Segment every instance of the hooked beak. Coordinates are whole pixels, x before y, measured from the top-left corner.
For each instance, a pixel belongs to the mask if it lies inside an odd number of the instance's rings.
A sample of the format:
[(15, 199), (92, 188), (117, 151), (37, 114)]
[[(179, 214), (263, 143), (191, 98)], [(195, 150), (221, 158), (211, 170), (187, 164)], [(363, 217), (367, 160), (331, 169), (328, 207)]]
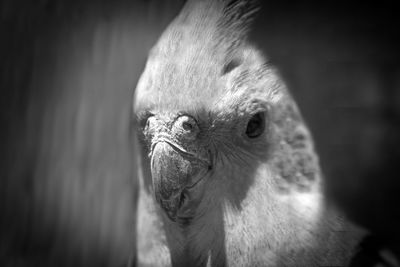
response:
[(152, 145), (151, 160), (151, 171), (154, 191), (156, 200), (172, 221), (176, 221), (178, 216), (178, 212), (183, 206), (188, 188), (189, 189), (195, 187), (208, 171), (210, 164), (210, 162), (186, 151), (178, 145), (166, 140), (160, 140)]

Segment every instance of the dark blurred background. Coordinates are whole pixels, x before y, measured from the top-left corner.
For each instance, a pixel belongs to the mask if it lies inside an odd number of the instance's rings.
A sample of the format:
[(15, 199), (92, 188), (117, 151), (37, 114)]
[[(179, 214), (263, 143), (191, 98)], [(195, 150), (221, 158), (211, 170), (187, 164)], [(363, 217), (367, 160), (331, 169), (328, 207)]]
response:
[[(184, 1), (134, 1), (0, 0), (0, 122), (2, 126), (0, 133), (1, 158), (0, 163), (0, 266), (122, 266), (127, 262), (134, 247), (135, 180), (134, 149), (130, 141), (129, 120), (132, 94), (145, 63), (147, 53), (170, 20), (178, 13)], [(400, 184), (396, 170), (400, 154), (400, 74), (399, 9), (391, 2), (364, 4), (334, 2), (314, 3), (305, 1), (291, 2), (263, 2), (263, 8), (252, 32), (252, 39), (281, 71), (313, 132), (327, 182), (327, 193), (353, 220), (394, 244), (400, 240), (399, 218)]]
[(326, 188), (328, 196), (344, 210), (351, 219), (370, 230), (385, 243), (392, 247), (400, 258), (400, 176), (397, 169), (400, 159), (400, 9), (395, 1), (385, 1), (356, 3), (356, 1), (300, 1), (296, 2), (282, 1), (277, 4), (272, 1), (263, 1), (263, 8), (252, 33), (252, 39), (269, 55), (270, 61), (278, 67), (297, 101), (314, 136), (322, 167), (326, 177)]

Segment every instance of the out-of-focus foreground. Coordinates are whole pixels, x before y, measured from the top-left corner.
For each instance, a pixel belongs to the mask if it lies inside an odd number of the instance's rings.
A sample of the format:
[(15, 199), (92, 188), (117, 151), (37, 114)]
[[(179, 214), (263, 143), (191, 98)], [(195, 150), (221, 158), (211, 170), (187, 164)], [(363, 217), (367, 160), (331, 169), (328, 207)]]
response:
[[(164, 28), (179, 10), (184, 1), (92, 1), (88, 4), (77, 1), (55, 0), (44, 1), (2, 0), (0, 6), (0, 107), (1, 111), (0, 226), (0, 266), (115, 266), (121, 266), (127, 261), (134, 246), (135, 179), (134, 148), (130, 140), (130, 114), (132, 94), (145, 63), (147, 52)], [(281, 70), (313, 132), (327, 178), (328, 191), (353, 219), (386, 237), (400, 240), (397, 217), (400, 190), (395, 168), (399, 158), (400, 78), (400, 57), (395, 7), (381, 5), (377, 7), (356, 7), (341, 5), (298, 5), (264, 4), (260, 20), (256, 21), (253, 36), (258, 45)]]

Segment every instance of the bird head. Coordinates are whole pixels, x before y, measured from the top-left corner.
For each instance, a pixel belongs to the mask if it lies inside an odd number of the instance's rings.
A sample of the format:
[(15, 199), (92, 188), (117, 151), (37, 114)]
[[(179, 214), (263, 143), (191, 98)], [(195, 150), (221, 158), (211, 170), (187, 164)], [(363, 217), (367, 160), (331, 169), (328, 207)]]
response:
[(240, 0), (230, 6), (224, 1), (190, 1), (167, 29), (150, 53), (146, 66), (135, 91), (134, 110), (137, 119), (140, 141), (142, 145), (144, 182), (153, 193), (164, 214), (173, 222), (189, 223), (194, 218), (206, 212), (202, 207), (212, 205), (223, 198), (239, 206), (247, 191), (254, 181), (254, 173), (262, 169), (268, 170), (269, 177), (259, 177), (284, 191), (284, 185), (294, 183), (301, 187), (302, 181), (313, 181), (317, 168), (316, 159), (309, 150), (311, 145), (310, 136), (303, 123), (296, 105), (278, 74), (262, 53), (247, 41), (246, 34), (251, 15), (256, 11), (256, 6), (242, 6)]

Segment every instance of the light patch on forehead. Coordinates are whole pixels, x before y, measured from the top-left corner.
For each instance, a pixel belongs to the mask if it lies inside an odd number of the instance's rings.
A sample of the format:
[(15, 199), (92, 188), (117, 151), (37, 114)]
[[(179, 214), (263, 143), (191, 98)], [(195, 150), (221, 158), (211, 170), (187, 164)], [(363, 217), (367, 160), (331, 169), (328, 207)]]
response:
[(151, 59), (148, 63), (145, 71), (138, 84), (136, 96), (137, 109), (152, 107), (156, 109), (182, 110), (209, 106), (209, 102), (214, 98), (221, 86), (218, 85), (219, 77), (215, 70), (217, 64), (210, 58), (192, 55), (196, 47), (189, 48), (194, 49), (192, 53), (187, 52), (187, 56), (183, 56), (177, 59), (166, 61), (159, 59)]
[(197, 43), (192, 42), (175, 56), (159, 54), (150, 58), (137, 88), (137, 98), (145, 107), (150, 105), (156, 108), (167, 108), (184, 109), (189, 106), (195, 104), (209, 111), (227, 113), (232, 116), (238, 113), (245, 114), (266, 110), (268, 105), (279, 102), (286, 90), (282, 90), (283, 83), (275, 70), (271, 67), (265, 65), (265, 59), (261, 52), (249, 45), (238, 47), (234, 54), (233, 58), (237, 57), (241, 64), (225, 75), (222, 75), (222, 70), (230, 56), (224, 55), (217, 56), (206, 46), (202, 47)]

